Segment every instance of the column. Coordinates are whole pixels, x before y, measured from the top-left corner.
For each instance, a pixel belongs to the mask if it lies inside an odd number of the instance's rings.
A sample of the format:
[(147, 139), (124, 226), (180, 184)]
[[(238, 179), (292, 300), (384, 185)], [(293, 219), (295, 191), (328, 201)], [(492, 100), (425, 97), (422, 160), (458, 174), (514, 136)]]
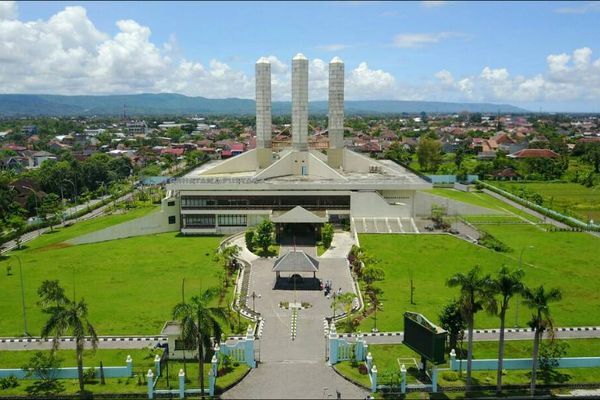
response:
[(303, 54), (299, 53), (292, 59), (292, 143), (294, 149), (303, 151), (308, 149), (307, 139), (308, 131), (308, 60)]
[(185, 396), (185, 373), (183, 369), (180, 369), (178, 376), (179, 378), (179, 398), (184, 398)]
[(153, 380), (154, 374), (153, 374), (151, 369), (149, 369), (147, 375), (147, 389), (148, 397), (149, 399), (153, 399)]
[(376, 367), (374, 364), (371, 370), (371, 390), (373, 393), (376, 392), (377, 388), (377, 376), (378, 372)]
[(437, 393), (437, 388), (438, 374), (438, 370), (436, 366), (434, 364), (432, 367), (432, 391), (433, 393)]
[(271, 164), (272, 158), (272, 115), (271, 92), (271, 66), (269, 61), (265, 58), (261, 57), (256, 64), (256, 144), (258, 163), (260, 168), (264, 168)]
[(156, 355), (154, 359), (156, 374), (156, 376), (157, 378), (161, 376), (161, 364), (160, 366), (161, 357), (158, 355)]
[(129, 354), (126, 359), (126, 364), (128, 372), (128, 376), (131, 377), (133, 376), (133, 361), (131, 356)]
[(401, 393), (405, 394), (406, 392), (406, 375), (407, 371), (405, 366), (403, 363), (400, 370), (401, 374)]

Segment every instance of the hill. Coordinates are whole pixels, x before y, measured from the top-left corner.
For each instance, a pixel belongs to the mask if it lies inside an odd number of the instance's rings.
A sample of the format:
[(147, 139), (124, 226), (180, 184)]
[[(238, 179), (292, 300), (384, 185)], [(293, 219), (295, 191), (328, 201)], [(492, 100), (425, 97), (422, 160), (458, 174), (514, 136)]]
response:
[[(121, 115), (126, 104), (128, 115), (140, 115), (171, 114), (181, 115), (188, 114), (215, 115), (231, 114), (236, 115), (255, 113), (255, 100), (234, 98), (220, 99), (210, 99), (203, 97), (191, 97), (178, 94), (155, 94), (85, 96), (40, 95), (24, 94), (0, 94), (0, 116), (27, 116), (50, 115), (62, 116), (89, 115)], [(457, 113), (462, 111), (488, 113), (527, 113), (527, 110), (506, 104), (476, 103), (457, 103), (418, 101), (365, 100), (363, 101), (345, 101), (345, 109), (348, 114), (433, 113)], [(310, 101), (310, 113), (327, 114), (327, 101)], [(273, 102), (273, 114), (290, 114), (291, 102)]]

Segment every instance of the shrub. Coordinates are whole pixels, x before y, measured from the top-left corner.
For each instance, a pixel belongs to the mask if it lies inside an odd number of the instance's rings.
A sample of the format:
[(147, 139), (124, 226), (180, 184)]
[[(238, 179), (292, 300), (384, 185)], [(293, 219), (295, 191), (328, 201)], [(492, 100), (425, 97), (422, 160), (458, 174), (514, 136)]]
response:
[(359, 374), (364, 375), (368, 374), (368, 370), (366, 365), (364, 364), (360, 364), (358, 368), (358, 370)]
[(321, 231), (321, 236), (324, 249), (328, 249), (331, 245), (333, 238), (334, 234), (334, 230), (332, 225), (328, 223), (325, 223), (322, 228)]
[(17, 387), (19, 384), (17, 379), (14, 375), (10, 375), (10, 376), (2, 378), (0, 378), (0, 389), (4, 390), (7, 389)]
[(482, 236), (479, 238), (478, 243), (483, 246), (498, 252), (510, 252), (511, 248), (490, 234), (485, 231)]
[(254, 240), (255, 234), (254, 230), (247, 230), (245, 233), (245, 243), (248, 250), (252, 252), (254, 247)]
[(458, 381), (459, 377), (458, 373), (454, 371), (443, 372), (442, 377), (443, 379), (448, 382), (453, 382)]
[(90, 368), (84, 370), (83, 375), (83, 379), (85, 383), (90, 383), (94, 381), (95, 379), (95, 377), (96, 371), (94, 367), (90, 367)]

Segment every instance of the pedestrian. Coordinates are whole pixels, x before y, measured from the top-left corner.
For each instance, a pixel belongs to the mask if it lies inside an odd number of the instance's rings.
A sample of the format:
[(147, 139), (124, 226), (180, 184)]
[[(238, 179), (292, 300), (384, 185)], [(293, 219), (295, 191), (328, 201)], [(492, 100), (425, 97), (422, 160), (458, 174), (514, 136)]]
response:
[(338, 295), (341, 295), (342, 294), (342, 290), (341, 286), (338, 290)]

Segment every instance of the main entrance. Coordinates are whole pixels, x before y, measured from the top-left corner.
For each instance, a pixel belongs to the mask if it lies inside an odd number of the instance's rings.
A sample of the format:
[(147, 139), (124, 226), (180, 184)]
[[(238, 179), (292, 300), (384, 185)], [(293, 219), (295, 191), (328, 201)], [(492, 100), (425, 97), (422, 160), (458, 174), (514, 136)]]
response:
[(318, 238), (320, 238), (320, 230), (322, 226), (328, 220), (325, 216), (317, 215), (317, 213), (307, 210), (300, 206), (296, 207), (286, 212), (279, 213), (273, 216), (272, 220), (276, 228), (276, 236), (277, 240), (281, 245), (292, 246), (314, 246)]

